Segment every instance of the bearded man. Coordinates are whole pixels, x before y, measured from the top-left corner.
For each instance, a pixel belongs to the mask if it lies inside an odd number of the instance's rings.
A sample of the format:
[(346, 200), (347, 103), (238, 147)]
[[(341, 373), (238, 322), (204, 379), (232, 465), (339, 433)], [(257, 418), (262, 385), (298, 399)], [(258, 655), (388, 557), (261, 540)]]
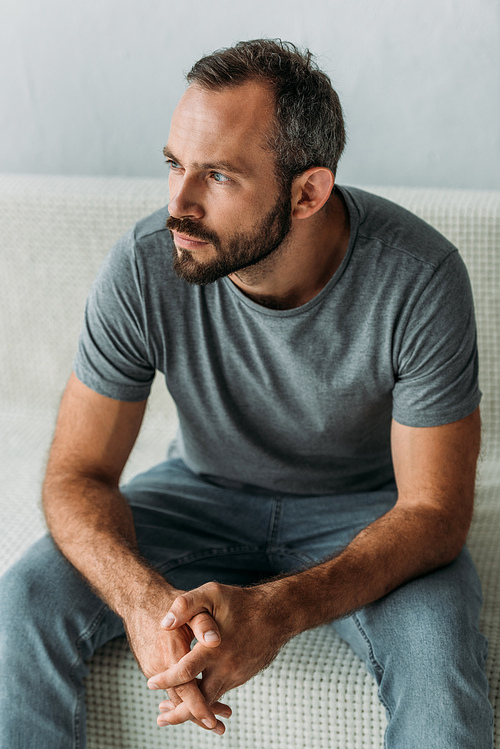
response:
[[(169, 167), (170, 206), (141, 221), (112, 248), (90, 292), (74, 368), (63, 397), (44, 484), (43, 499), (50, 535), (38, 542), (3, 578), (0, 661), (8, 677), (1, 695), (1, 748), (29, 747), (64, 748), (85, 746), (83, 679), (88, 659), (100, 645), (124, 632), (151, 689), (167, 689), (170, 699), (161, 703), (160, 726), (190, 721), (221, 735), (231, 710), (220, 699), (268, 665), (288, 639), (305, 630), (330, 623), (374, 673), (388, 718), (386, 747), (491, 749), (492, 715), (485, 672), (486, 640), (479, 631), (480, 583), (465, 544), (471, 520), (480, 433), (476, 338), (472, 297), (467, 273), (456, 249), (428, 225), (394, 204), (357, 189), (336, 186), (335, 175), (345, 139), (341, 105), (328, 77), (316, 67), (310, 54), (280, 41), (255, 39), (198, 60), (188, 75), (188, 87), (174, 112), (165, 154)], [(155, 370), (161, 371), (179, 412), (179, 430), (164, 462), (119, 488), (119, 478), (138, 434)], [(22, 643), (30, 640), (32, 658), (22, 660)]]

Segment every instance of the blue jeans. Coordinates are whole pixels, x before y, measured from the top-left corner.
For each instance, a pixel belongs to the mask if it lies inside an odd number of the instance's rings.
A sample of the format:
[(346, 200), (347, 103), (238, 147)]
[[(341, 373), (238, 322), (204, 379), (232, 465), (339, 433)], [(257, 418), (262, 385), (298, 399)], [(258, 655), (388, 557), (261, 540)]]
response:
[[(137, 477), (122, 490), (132, 507), (140, 550), (175, 586), (187, 590), (210, 580), (239, 585), (251, 584), (277, 574), (311, 566), (345, 546), (360, 530), (393, 507), (397, 495), (393, 484), (373, 493), (339, 496), (300, 496), (270, 493), (250, 487), (223, 487), (194, 475), (181, 461), (173, 459)], [(487, 644), (477, 625), (482, 601), (479, 578), (466, 548), (451, 565), (409, 583), (333, 626), (362, 659), (375, 677), (389, 719), (385, 745), (392, 749), (490, 749), (493, 745), (493, 719), (484, 667)], [(122, 622), (90, 589), (55, 547), (49, 536), (42, 538), (0, 580), (0, 749), (83, 749), (85, 745), (85, 714), (83, 680), (88, 670), (86, 663), (98, 647), (124, 633)]]

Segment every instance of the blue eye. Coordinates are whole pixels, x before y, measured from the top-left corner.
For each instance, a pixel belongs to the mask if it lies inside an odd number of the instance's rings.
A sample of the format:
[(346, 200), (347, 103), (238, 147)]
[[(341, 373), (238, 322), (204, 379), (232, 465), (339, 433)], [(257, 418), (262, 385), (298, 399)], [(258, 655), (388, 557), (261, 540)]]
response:
[(218, 172), (213, 172), (212, 175), (214, 181), (221, 183), (229, 182), (232, 180), (231, 179), (224, 175)]

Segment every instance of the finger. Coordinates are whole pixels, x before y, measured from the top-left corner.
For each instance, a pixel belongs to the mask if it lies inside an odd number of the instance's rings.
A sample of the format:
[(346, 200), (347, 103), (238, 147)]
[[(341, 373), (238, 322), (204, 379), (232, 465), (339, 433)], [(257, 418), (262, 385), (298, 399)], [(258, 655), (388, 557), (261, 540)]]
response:
[(217, 720), (214, 713), (207, 703), (200, 690), (196, 681), (176, 687), (175, 694), (176, 701), (181, 700), (176, 706), (174, 703), (174, 709), (179, 708), (178, 717), (180, 722), (194, 718), (206, 727), (213, 728), (216, 726)]
[(201, 612), (189, 620), (188, 624), (198, 641), (208, 647), (217, 647), (221, 641), (220, 631), (217, 624), (211, 615), (207, 612)]
[[(219, 702), (212, 703), (210, 707), (214, 714), (218, 715), (223, 718), (227, 719), (231, 717), (232, 713), (232, 709), (227, 705), (223, 703)], [(161, 713), (168, 713), (172, 711), (177, 705), (171, 700), (165, 700), (159, 704), (159, 709)]]
[[(208, 647), (217, 647), (221, 641), (220, 631), (217, 624), (213, 618), (206, 610), (189, 619), (187, 623), (198, 641), (204, 644)], [(183, 618), (176, 617), (171, 610), (162, 621), (161, 624), (162, 628), (168, 630), (174, 630), (184, 624)]]
[[(159, 723), (162, 719), (169, 722), (172, 715), (170, 725), (177, 724), (191, 720), (205, 727), (209, 726), (204, 724), (193, 716), (186, 704), (181, 702), (178, 706), (173, 705), (166, 710), (162, 710), (160, 716), (158, 716), (157, 722)], [(215, 721), (211, 721), (210, 727), (215, 727)]]
[(148, 682), (148, 687), (153, 690), (158, 689), (171, 689), (190, 682), (200, 675), (207, 665), (207, 651), (203, 652), (204, 649), (197, 644), (191, 651), (181, 658), (178, 662), (162, 673), (152, 676)]
[(181, 698), (178, 696), (175, 689), (169, 689), (171, 690), (166, 690), (169, 698), (170, 703), (176, 706), (182, 702)]
[(205, 721), (206, 720), (200, 721), (194, 718), (191, 714), (185, 703), (172, 708), (171, 710), (163, 712), (161, 714), (157, 719), (157, 724), (160, 726), (173, 725), (178, 725), (190, 720), (192, 721), (202, 728), (210, 730), (219, 735), (222, 735), (225, 731), (225, 725), (219, 720), (214, 720), (213, 722)]
[[(220, 635), (217, 625), (212, 616), (214, 601), (209, 592), (213, 593), (217, 586), (214, 584), (207, 584), (203, 586), (187, 592), (175, 598), (167, 614), (162, 621), (162, 627), (170, 630), (191, 622), (196, 617), (201, 614), (205, 623), (209, 625), (203, 631), (208, 631), (212, 629)], [(204, 642), (203, 638), (197, 638)]]

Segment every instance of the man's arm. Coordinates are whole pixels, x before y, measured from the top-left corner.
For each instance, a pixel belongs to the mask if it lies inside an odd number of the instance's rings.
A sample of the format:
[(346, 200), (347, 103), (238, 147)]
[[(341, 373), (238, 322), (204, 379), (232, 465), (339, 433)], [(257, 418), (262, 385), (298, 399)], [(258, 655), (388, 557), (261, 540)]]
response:
[[(202, 642), (205, 631), (218, 629), (209, 617), (195, 619), (176, 633), (161, 632), (159, 623), (165, 610), (180, 592), (168, 584), (139, 554), (131, 509), (118, 488), (119, 478), (139, 432), (147, 402), (132, 403), (114, 400), (100, 395), (85, 386), (72, 374), (63, 397), (43, 488), (43, 505), (49, 529), (58, 547), (96, 592), (123, 620), (132, 649), (144, 673), (148, 677), (176, 662), (189, 651), (193, 633)], [(175, 704), (185, 699), (197, 722), (207, 720), (205, 727), (216, 728), (214, 713), (219, 705), (210, 710), (196, 684), (191, 683), (171, 693)], [(219, 733), (224, 725), (218, 721)]]
[[(205, 610), (218, 622), (223, 642), (216, 654), (199, 644), (168, 672), (154, 677), (154, 682), (164, 688), (179, 684), (203, 672), (202, 689), (209, 702), (220, 697), (225, 691), (245, 682), (272, 660), (283, 643), (300, 632), (340, 618), (382, 597), (404, 583), (451, 562), (457, 557), (465, 542), (472, 518), (476, 466), (480, 444), (480, 418), (478, 408), (472, 415), (453, 423), (432, 428), (411, 428), (393, 422), (391, 439), (398, 495), (394, 508), (359, 533), (340, 555), (308, 570), (245, 589), (212, 583), (180, 596), (169, 609), (176, 619), (169, 628), (179, 626), (195, 613)], [(165, 714), (164, 718), (169, 724), (186, 720), (186, 707), (181, 705)]]

